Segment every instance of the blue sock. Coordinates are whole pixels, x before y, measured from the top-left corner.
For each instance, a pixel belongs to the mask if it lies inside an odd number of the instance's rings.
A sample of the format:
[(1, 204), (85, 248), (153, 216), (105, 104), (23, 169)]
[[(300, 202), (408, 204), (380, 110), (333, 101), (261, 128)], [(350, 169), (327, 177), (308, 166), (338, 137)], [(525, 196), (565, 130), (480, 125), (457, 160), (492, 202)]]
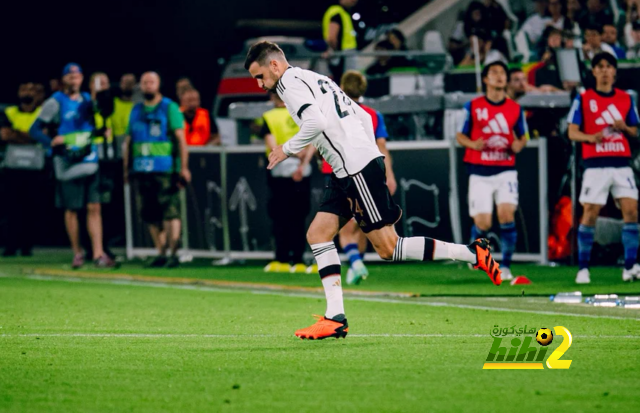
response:
[(509, 222), (511, 223), (500, 224), (501, 234), (502, 251), (503, 255), (502, 262), (499, 264), (503, 267), (510, 268), (512, 257), (516, 247), (517, 237), (517, 232), (515, 222)]
[(471, 242), (472, 242), (479, 238), (486, 238), (487, 234), (487, 232), (479, 229), (476, 225), (472, 225), (471, 232)]
[(352, 243), (347, 245), (344, 247), (344, 252), (347, 256), (350, 262), (350, 265), (352, 265), (356, 262), (361, 260), (361, 256), (358, 248), (358, 244), (356, 243)]
[(579, 263), (579, 267), (581, 270), (589, 267), (590, 257), (594, 240), (595, 228), (590, 226), (580, 225), (578, 232)]
[(625, 265), (625, 269), (629, 270), (634, 266), (636, 262), (637, 252), (640, 242), (639, 237), (638, 225), (634, 223), (625, 223), (622, 230), (622, 242), (624, 247)]

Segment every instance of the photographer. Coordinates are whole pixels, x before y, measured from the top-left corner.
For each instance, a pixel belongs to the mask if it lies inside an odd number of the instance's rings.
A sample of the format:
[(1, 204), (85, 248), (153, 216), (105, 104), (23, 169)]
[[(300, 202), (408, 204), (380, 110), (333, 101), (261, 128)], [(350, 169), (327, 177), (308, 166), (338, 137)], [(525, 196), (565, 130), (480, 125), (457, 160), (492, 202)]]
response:
[(82, 267), (85, 258), (80, 243), (78, 211), (86, 207), (87, 211), (87, 226), (92, 245), (94, 263), (98, 267), (115, 267), (115, 262), (103, 252), (103, 233), (100, 200), (98, 154), (92, 141), (95, 129), (94, 112), (94, 104), (89, 93), (79, 91), (83, 81), (83, 75), (80, 66), (74, 63), (69, 63), (64, 67), (62, 75), (63, 91), (56, 92), (43, 104), (41, 113), (29, 130), (30, 136), (52, 150), (55, 175), (57, 180), (56, 191), (56, 206), (65, 210), (65, 224), (74, 254), (72, 268)]
[[(176, 254), (179, 245), (181, 230), (179, 189), (192, 180), (188, 165), (188, 153), (184, 133), (184, 117), (179, 108), (178, 104), (160, 94), (160, 76), (154, 72), (145, 72), (141, 78), (141, 89), (145, 102), (136, 104), (131, 113), (129, 127), (123, 149), (124, 181), (128, 182), (129, 170), (133, 173), (138, 186), (142, 204), (141, 212), (142, 218), (149, 226), (149, 230), (158, 254), (147, 266), (151, 267), (164, 267), (173, 268), (180, 265)], [(174, 159), (174, 153), (179, 153), (179, 159)], [(171, 255), (167, 257), (167, 246)]]

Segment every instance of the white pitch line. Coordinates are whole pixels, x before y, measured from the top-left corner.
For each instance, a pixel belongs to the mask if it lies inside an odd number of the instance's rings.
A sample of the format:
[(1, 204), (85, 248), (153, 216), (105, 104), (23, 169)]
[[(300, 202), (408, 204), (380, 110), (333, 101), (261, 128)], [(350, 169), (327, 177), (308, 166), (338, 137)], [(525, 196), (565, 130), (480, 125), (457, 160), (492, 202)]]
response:
[[(261, 334), (181, 334), (125, 333), (29, 333), (27, 334), (0, 334), (1, 338), (51, 337), (74, 338), (174, 338), (182, 339), (185, 338), (210, 338), (223, 339), (228, 338), (232, 339), (239, 338), (287, 338), (294, 337), (293, 335)], [(490, 334), (347, 334), (351, 338), (488, 338)], [(573, 335), (574, 340), (585, 339), (640, 339), (639, 335), (623, 335), (619, 336), (611, 335), (591, 335), (585, 336)], [(511, 338), (516, 336), (504, 336)]]
[[(259, 295), (268, 295), (284, 297), (319, 298), (325, 298), (322, 294), (299, 293), (253, 289), (239, 289), (223, 288), (195, 285), (184, 285), (164, 283), (133, 281), (119, 279), (115, 280), (105, 279), (89, 279), (77, 277), (69, 277), (34, 275), (25, 275), (17, 278), (25, 278), (35, 280), (77, 282), (87, 282), (112, 285), (127, 285), (149, 287), (191, 290), (199, 290), (229, 293), (249, 293)], [(607, 319), (640, 321), (640, 318), (605, 315), (585, 314), (569, 313), (554, 311), (531, 310), (523, 309), (460, 304), (432, 301), (416, 301), (412, 299), (398, 299), (377, 297), (351, 296), (346, 290), (344, 300), (398, 304), (443, 307), (504, 312), (513, 312), (543, 315), (578, 317), (598, 319)]]

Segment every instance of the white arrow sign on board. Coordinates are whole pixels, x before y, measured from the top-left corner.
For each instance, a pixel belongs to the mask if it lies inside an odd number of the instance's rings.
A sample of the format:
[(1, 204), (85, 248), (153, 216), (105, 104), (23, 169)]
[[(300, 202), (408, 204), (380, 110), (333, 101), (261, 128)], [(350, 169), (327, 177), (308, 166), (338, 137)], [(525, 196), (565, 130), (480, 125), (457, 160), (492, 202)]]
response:
[(239, 210), (240, 218), (240, 227), (239, 229), (242, 241), (243, 251), (249, 251), (248, 233), (249, 231), (247, 207), (252, 211), (255, 211), (257, 207), (255, 196), (253, 194), (247, 181), (244, 177), (240, 177), (233, 191), (229, 201), (229, 209), (232, 211)]

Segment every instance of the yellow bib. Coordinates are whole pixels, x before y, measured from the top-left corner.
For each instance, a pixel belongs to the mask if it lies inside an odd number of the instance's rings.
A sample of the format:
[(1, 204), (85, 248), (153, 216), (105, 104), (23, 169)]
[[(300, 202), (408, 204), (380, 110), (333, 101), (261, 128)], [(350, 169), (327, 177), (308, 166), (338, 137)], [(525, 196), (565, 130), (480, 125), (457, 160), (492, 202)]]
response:
[(340, 14), (342, 25), (342, 35), (341, 50), (352, 50), (357, 48), (356, 32), (355, 32), (350, 14), (340, 5), (335, 5), (328, 8), (323, 17), (323, 38), (328, 41), (330, 21), (336, 14)]
[(8, 119), (12, 123), (12, 128), (16, 130), (21, 132), (28, 133), (28, 131), (39, 115), (42, 107), (37, 107), (32, 113), (21, 112), (18, 106), (12, 106), (5, 109), (5, 113)]
[[(272, 135), (275, 137), (277, 145), (281, 145), (285, 143), (295, 135), (299, 130), (299, 128), (290, 115), (286, 108), (274, 108), (264, 113), (263, 117)], [(267, 148), (266, 152), (268, 156), (272, 148)]]

